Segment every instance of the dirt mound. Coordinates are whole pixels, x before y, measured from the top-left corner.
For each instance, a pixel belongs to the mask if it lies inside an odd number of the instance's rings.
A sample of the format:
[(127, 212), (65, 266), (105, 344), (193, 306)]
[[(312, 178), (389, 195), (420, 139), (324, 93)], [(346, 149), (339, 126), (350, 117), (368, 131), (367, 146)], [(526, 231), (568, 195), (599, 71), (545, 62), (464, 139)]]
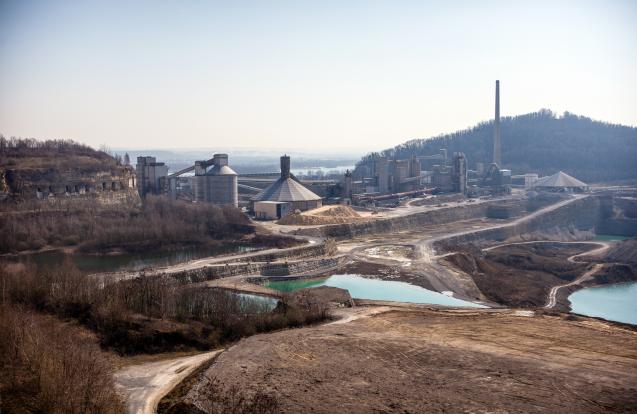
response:
[(278, 224), (287, 225), (316, 225), (339, 224), (349, 223), (363, 219), (355, 210), (348, 206), (338, 205), (330, 205), (321, 207), (301, 213), (291, 214), (284, 217), (278, 221)]
[(353, 303), (351, 296), (347, 290), (328, 286), (318, 286), (320, 287), (302, 289), (292, 292), (289, 296), (290, 303), (302, 309), (310, 309), (316, 306), (342, 306), (351, 307)]
[(637, 239), (629, 239), (619, 243), (608, 251), (604, 258), (604, 261), (609, 262), (633, 263), (637, 263)]
[(552, 316), (523, 317), (519, 314), (475, 312), (469, 314), (447, 313), (440, 311), (395, 311), (360, 319), (349, 323), (285, 330), (272, 334), (256, 335), (243, 340), (220, 355), (191, 388), (185, 400), (194, 405), (207, 403), (203, 391), (207, 378), (214, 377), (227, 387), (234, 387), (252, 395), (259, 390), (268, 391), (279, 403), (279, 413), (383, 412), (387, 413), (496, 412), (626, 412), (637, 403), (637, 394), (631, 392), (637, 379), (637, 343), (633, 332), (589, 319), (571, 321)]

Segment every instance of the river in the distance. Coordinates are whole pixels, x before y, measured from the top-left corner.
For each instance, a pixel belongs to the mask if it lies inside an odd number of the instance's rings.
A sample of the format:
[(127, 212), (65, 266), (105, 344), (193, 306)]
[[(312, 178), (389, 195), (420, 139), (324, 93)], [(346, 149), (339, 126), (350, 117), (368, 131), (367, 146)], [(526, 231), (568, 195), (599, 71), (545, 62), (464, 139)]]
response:
[(579, 290), (569, 296), (572, 312), (575, 313), (589, 316), (600, 317), (609, 320), (637, 325), (637, 282), (632, 282), (602, 286), (592, 287)]

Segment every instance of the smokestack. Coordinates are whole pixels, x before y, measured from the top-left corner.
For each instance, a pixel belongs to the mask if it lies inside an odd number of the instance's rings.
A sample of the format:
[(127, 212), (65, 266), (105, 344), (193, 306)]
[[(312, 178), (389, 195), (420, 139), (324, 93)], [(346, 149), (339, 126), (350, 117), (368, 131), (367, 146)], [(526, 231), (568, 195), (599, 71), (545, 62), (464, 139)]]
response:
[(493, 146), (494, 144), (493, 153), (493, 163), (494, 163), (501, 167), (501, 147), (500, 124), (500, 110), (499, 87), (499, 80), (496, 80), (495, 105), (495, 114), (494, 131), (494, 135)]
[(290, 178), (290, 157), (286, 155), (285, 155), (280, 158), (280, 160), (281, 178), (286, 179)]

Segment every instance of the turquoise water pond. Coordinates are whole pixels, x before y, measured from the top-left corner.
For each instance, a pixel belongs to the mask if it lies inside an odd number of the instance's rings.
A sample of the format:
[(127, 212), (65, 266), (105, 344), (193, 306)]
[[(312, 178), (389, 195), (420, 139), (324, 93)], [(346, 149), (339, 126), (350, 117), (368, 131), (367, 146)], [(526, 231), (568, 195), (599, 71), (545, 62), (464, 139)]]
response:
[(594, 240), (601, 241), (621, 241), (629, 239), (631, 237), (615, 235), (601, 234), (597, 234), (594, 239)]
[(569, 296), (572, 312), (575, 313), (589, 316), (600, 317), (609, 320), (637, 325), (637, 282), (633, 282), (604, 286), (586, 288), (575, 292)]
[(487, 307), (478, 304), (462, 300), (404, 282), (383, 280), (366, 278), (358, 275), (335, 275), (320, 279), (301, 279), (286, 281), (271, 281), (265, 286), (284, 292), (288, 292), (303, 288), (309, 288), (321, 286), (327, 286), (336, 287), (348, 290), (352, 298), (430, 304), (461, 307)]

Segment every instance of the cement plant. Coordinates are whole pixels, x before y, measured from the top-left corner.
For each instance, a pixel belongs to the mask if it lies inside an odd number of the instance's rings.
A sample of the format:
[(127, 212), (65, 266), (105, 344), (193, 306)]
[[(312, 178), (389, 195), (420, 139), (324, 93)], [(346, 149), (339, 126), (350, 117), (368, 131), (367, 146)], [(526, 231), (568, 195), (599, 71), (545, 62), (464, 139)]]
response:
[[(493, 7), (402, 4), (331, 5), (128, 5), (23, 5), (18, 2), (0, 6), (16, 23), (0, 17), (2, 45), (20, 44), (20, 52), (0, 52), (9, 72), (0, 76), (0, 91), (15, 91), (0, 109), (0, 129), (28, 131), (21, 135), (0, 135), (0, 413), (248, 414), (278, 413), (637, 413), (637, 126), (619, 112), (605, 121), (565, 111), (525, 110), (539, 101), (588, 109), (602, 116), (637, 101), (624, 72), (635, 59), (604, 54), (583, 60), (569, 82), (563, 60), (604, 46), (603, 54), (630, 49), (614, 29), (630, 34), (637, 8), (627, 4), (548, 6), (560, 22), (556, 29), (547, 10), (541, 13), (545, 26), (524, 26), (541, 7), (521, 4)], [(567, 33), (599, 33), (598, 23), (605, 31), (584, 47)], [(47, 138), (72, 125), (73, 139)], [(43, 90), (36, 100), (28, 93), (32, 84)], [(366, 148), (346, 151), (350, 139)], [(506, 34), (500, 16), (509, 16)]]

